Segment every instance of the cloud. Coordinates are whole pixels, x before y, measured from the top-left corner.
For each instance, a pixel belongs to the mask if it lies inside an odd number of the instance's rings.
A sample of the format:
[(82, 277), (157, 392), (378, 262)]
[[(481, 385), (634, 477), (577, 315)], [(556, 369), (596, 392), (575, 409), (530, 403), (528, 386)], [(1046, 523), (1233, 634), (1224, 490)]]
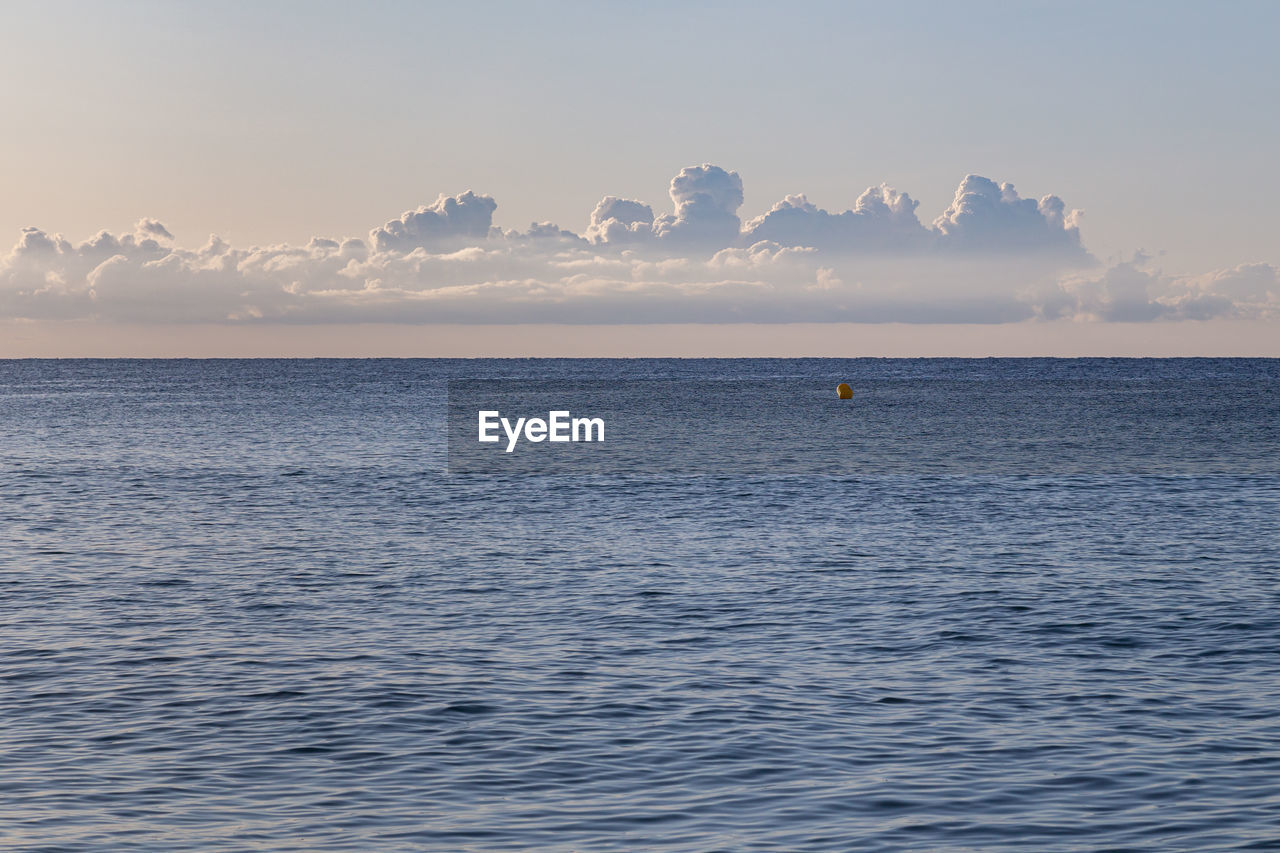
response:
[(790, 195), (775, 204), (769, 212), (746, 223), (745, 234), (747, 241), (770, 240), (786, 245), (812, 246), (828, 250), (911, 251), (930, 247), (933, 235), (920, 224), (915, 212), (918, 202), (886, 185), (866, 189), (858, 199), (854, 208), (838, 214), (832, 214), (811, 204), (804, 195)]
[(1094, 261), (1082, 247), (1078, 226), (1080, 211), (1067, 211), (1060, 197), (1049, 195), (1038, 201), (1020, 198), (1012, 185), (973, 175), (964, 178), (950, 207), (927, 228), (917, 218), (918, 201), (885, 184), (865, 190), (852, 208), (835, 214), (815, 206), (803, 194), (787, 195), (768, 211), (743, 225), (736, 212), (743, 202), (743, 184), (738, 174), (710, 164), (684, 168), (671, 182), (670, 194), (675, 211), (655, 218), (652, 208), (642, 201), (606, 196), (594, 210), (585, 236), (593, 243), (612, 247), (677, 252), (748, 246), (763, 240), (786, 246), (807, 246), (830, 252), (952, 255), (983, 252), (1051, 255), (1058, 263), (1085, 264)]
[(1205, 320), (1221, 318), (1254, 319), (1280, 319), (1280, 274), (1272, 265), (1264, 263), (1245, 264), (1199, 276), (1171, 276), (1152, 266), (1150, 258), (1139, 253), (1133, 260), (1116, 264), (1098, 273), (1070, 275), (1059, 282), (1057, 292), (1042, 300), (1041, 315), (1047, 318), (1065, 317), (1098, 321)]
[(1049, 303), (1045, 313), (1099, 320), (1135, 322), (1154, 320), (1166, 313), (1166, 307), (1155, 298), (1162, 285), (1160, 274), (1142, 269), (1139, 261), (1118, 264), (1107, 269), (1099, 276), (1069, 278), (1061, 283), (1063, 298)]
[(416, 248), (429, 248), (458, 243), (465, 240), (482, 240), (488, 237), (492, 228), (492, 216), (498, 205), (492, 197), (468, 191), (458, 196), (440, 195), (434, 204), (405, 212), (399, 219), (390, 221), (370, 233), (370, 240), (376, 251), (410, 251)]
[(737, 216), (743, 200), (741, 177), (714, 165), (685, 168), (671, 183), (672, 212), (657, 217), (644, 202), (607, 195), (594, 209), (585, 236), (549, 223), (535, 223), (523, 232), (494, 227), (495, 199), (471, 192), (442, 197), (358, 238), (315, 237), (306, 244), (239, 248), (214, 235), (198, 249), (183, 248), (161, 222), (143, 218), (125, 235), (103, 231), (78, 244), (36, 228), (24, 228), (9, 256), (0, 259), (0, 318), (89, 319), (141, 322), (566, 322), (570, 323), (883, 321), (988, 323), (1064, 318), (1088, 321), (1162, 321), (1231, 317), (1280, 318), (1280, 288), (1275, 267), (1255, 262), (1195, 277), (1167, 275), (1143, 256), (1105, 268), (1089, 264), (1072, 214), (1052, 195), (1038, 202), (1019, 198), (1010, 185), (966, 177), (951, 207), (929, 229), (920, 223), (913, 198), (886, 186), (870, 188), (848, 210), (833, 214), (791, 195), (743, 226)]
[(1084, 256), (1077, 225), (1082, 213), (1074, 210), (1067, 212), (1063, 200), (1053, 195), (1046, 195), (1038, 201), (1020, 198), (1011, 183), (997, 183), (987, 178), (971, 174), (965, 177), (957, 189), (951, 205), (933, 223), (942, 247), (955, 250), (1012, 251), (1048, 250), (1070, 255)]
[(1248, 305), (1273, 307), (1280, 298), (1280, 275), (1275, 267), (1265, 263), (1249, 263), (1212, 273), (1189, 281), (1189, 285), (1202, 293), (1220, 296)]
[(645, 243), (652, 238), (654, 218), (653, 210), (649, 205), (639, 201), (611, 196), (605, 196), (592, 212), (586, 236), (592, 243), (633, 244)]
[(669, 192), (675, 211), (655, 217), (652, 208), (642, 201), (605, 196), (592, 213), (586, 236), (593, 243), (615, 247), (643, 248), (673, 252), (694, 251), (712, 252), (722, 248), (743, 246), (755, 241), (745, 241), (737, 211), (743, 202), (743, 185), (739, 174), (710, 164), (683, 168), (671, 181)]
[(665, 214), (654, 221), (653, 230), (656, 237), (670, 244), (723, 247), (738, 244), (741, 223), (736, 211), (744, 201), (742, 180), (738, 174), (709, 164), (693, 167), (686, 167), (671, 181), (670, 196), (675, 206), (675, 214)]
[(544, 250), (555, 244), (565, 247), (586, 246), (589, 241), (573, 232), (562, 228), (550, 221), (540, 223), (531, 223), (527, 231), (523, 232), (515, 231), (503, 231), (498, 235), (504, 240), (511, 243), (534, 244), (541, 246)]
[(141, 236), (145, 239), (150, 239), (170, 241), (174, 239), (172, 234), (157, 220), (144, 218), (137, 223), (135, 227), (135, 234)]

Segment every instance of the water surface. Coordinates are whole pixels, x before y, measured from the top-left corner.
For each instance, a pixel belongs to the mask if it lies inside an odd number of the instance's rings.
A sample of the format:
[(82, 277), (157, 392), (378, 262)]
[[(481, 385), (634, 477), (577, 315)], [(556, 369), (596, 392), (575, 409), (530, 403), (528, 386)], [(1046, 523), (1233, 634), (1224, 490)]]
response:
[[(1280, 362), (1264, 360), (40, 361), (0, 362), (0, 848), (18, 850), (1148, 850), (1280, 848)], [(706, 472), (448, 472), (444, 440), (445, 380), (662, 381), (674, 389), (727, 380), (810, 384), (826, 397), (841, 379), (858, 387), (866, 423), (892, 421), (893, 390), (908, 388), (919, 435), (947, 431), (958, 387), (970, 412), (994, 412), (970, 465), (933, 465), (914, 442), (875, 470)], [(1094, 427), (1061, 437), (1064, 404)], [(1040, 446), (1000, 446), (999, 435), (1041, 435)], [(1097, 465), (1039, 464), (1075, 458)]]

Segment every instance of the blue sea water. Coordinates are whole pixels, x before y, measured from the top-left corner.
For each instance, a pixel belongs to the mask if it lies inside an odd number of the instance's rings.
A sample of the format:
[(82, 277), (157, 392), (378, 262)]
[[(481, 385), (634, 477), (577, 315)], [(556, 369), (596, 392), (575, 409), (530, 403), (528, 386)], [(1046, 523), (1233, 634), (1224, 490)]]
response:
[[(0, 371), (0, 849), (53, 851), (296, 850), (1030, 850), (1034, 851), (1280, 849), (1280, 362), (1273, 360), (946, 360), (6, 361)], [(446, 382), (496, 379), (664, 388), (652, 411), (681, 411), (681, 390), (762, 381), (812, 387), (848, 420), (809, 437), (804, 453), (847, 451), (866, 464), (823, 471), (787, 463), (774, 446), (733, 451), (768, 463), (720, 472), (707, 463), (656, 470), (451, 470), (445, 444)], [(758, 424), (796, 421), (797, 408), (781, 402), (742, 413)], [(859, 390), (851, 404), (834, 401), (840, 380)]]

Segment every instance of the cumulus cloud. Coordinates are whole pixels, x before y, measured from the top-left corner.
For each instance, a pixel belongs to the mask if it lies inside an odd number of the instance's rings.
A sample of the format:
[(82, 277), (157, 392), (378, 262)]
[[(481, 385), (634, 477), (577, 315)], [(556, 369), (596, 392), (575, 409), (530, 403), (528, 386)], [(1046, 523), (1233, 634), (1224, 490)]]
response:
[(1222, 297), (1238, 304), (1257, 307), (1275, 308), (1280, 296), (1280, 277), (1275, 267), (1265, 263), (1249, 263), (1188, 280), (1188, 288), (1200, 293)]
[(739, 174), (711, 164), (683, 168), (671, 181), (669, 192), (675, 211), (656, 216), (648, 204), (641, 201), (610, 196), (605, 196), (592, 213), (586, 236), (592, 243), (615, 248), (639, 248), (680, 253), (698, 251), (710, 253), (722, 248), (750, 245), (742, 232), (741, 221), (737, 213), (744, 200), (742, 181)]
[(1080, 211), (1067, 211), (1062, 199), (1049, 194), (1038, 200), (1020, 198), (1011, 183), (999, 183), (978, 175), (969, 175), (960, 183), (950, 207), (933, 222), (941, 244), (949, 249), (1000, 251), (1051, 250), (1073, 255), (1084, 255), (1078, 228)]
[(741, 223), (736, 211), (743, 204), (743, 185), (739, 174), (709, 164), (693, 167), (686, 167), (671, 181), (670, 196), (675, 206), (675, 214), (665, 214), (654, 221), (653, 232), (659, 239), (676, 244), (724, 247), (738, 243)]
[(137, 223), (135, 227), (135, 234), (140, 236), (144, 239), (149, 239), (171, 241), (174, 239), (172, 234), (159, 222), (153, 219), (144, 218)]
[(592, 243), (610, 243), (615, 244), (642, 243), (651, 238), (653, 231), (654, 213), (649, 205), (639, 201), (611, 196), (605, 196), (592, 212), (586, 236)]
[(548, 223), (534, 223), (524, 232), (494, 227), (495, 199), (471, 192), (442, 197), (358, 238), (316, 237), (306, 244), (239, 248), (214, 235), (198, 249), (183, 248), (159, 221), (144, 218), (124, 235), (103, 231), (78, 244), (36, 228), (23, 229), (12, 251), (0, 261), (0, 317), (39, 319), (93, 318), (137, 322), (765, 322), (804, 321), (996, 322), (1062, 318), (1099, 321), (1150, 321), (1231, 317), (1280, 318), (1280, 288), (1274, 266), (1251, 263), (1197, 277), (1168, 276), (1143, 255), (1106, 268), (1087, 265), (1075, 218), (1054, 195), (1038, 201), (1019, 198), (1011, 186), (970, 176), (932, 229), (921, 224), (914, 199), (885, 185), (867, 190), (850, 209), (834, 215), (792, 195), (743, 226), (737, 215), (743, 201), (741, 177), (714, 165), (685, 168), (671, 183), (672, 212), (657, 216), (645, 202), (608, 196), (594, 209), (584, 236)]
[(584, 237), (550, 222), (540, 223), (531, 223), (528, 229), (523, 232), (513, 230), (500, 232), (496, 235), (506, 242), (529, 245), (537, 245), (545, 251), (557, 245), (566, 248), (589, 245)]
[(467, 240), (481, 240), (489, 237), (492, 226), (492, 216), (498, 205), (492, 197), (468, 191), (458, 196), (440, 196), (434, 204), (405, 212), (399, 219), (390, 221), (370, 233), (371, 244), (379, 251), (410, 251), (417, 248), (431, 248)]
[(1251, 263), (1198, 276), (1172, 276), (1153, 266), (1150, 258), (1140, 253), (1134, 259), (1113, 265), (1099, 272), (1069, 275), (1059, 281), (1054, 292), (1041, 295), (1040, 315), (1050, 319), (1060, 317), (1101, 321), (1206, 320), (1220, 318), (1257, 319), (1280, 319), (1280, 273), (1269, 263)]
[(962, 182), (950, 207), (927, 228), (917, 217), (918, 202), (909, 195), (884, 184), (866, 189), (851, 208), (836, 214), (813, 205), (803, 194), (786, 196), (765, 213), (742, 224), (737, 212), (744, 200), (741, 176), (710, 164), (684, 168), (671, 182), (670, 193), (675, 211), (655, 217), (652, 208), (642, 201), (606, 196), (593, 211), (586, 236), (592, 243), (611, 247), (683, 252), (745, 246), (764, 240), (787, 246), (808, 246), (830, 252), (955, 254), (980, 252), (1031, 253), (1054, 256), (1059, 262), (1081, 264), (1093, 261), (1082, 245), (1078, 227), (1080, 211), (1068, 211), (1060, 198), (1049, 195), (1038, 201), (1020, 198), (1012, 185), (970, 174)]
[(866, 190), (858, 199), (854, 208), (838, 214), (832, 214), (810, 203), (804, 195), (790, 195), (775, 204), (769, 212), (746, 223), (745, 234), (747, 241), (769, 240), (788, 245), (806, 245), (830, 250), (909, 251), (929, 247), (932, 235), (920, 224), (915, 212), (918, 203), (905, 194), (883, 185)]

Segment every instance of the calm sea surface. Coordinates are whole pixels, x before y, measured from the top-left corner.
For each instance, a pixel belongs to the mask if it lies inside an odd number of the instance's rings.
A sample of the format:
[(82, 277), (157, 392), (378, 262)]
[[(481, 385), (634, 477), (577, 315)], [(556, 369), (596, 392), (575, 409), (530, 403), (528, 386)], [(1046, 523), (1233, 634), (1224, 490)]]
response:
[[(1145, 850), (1280, 849), (1280, 362), (1263, 360), (1097, 360), (0, 361), (0, 849), (53, 851), (412, 850)], [(446, 467), (446, 381), (489, 380), (609, 383), (650, 390), (653, 412), (680, 412), (711, 383), (771, 382), (831, 401), (800, 453), (866, 460), (823, 472), (778, 455), (777, 442), (731, 449), (746, 467), (686, 466), (565, 472)], [(743, 416), (767, 429), (810, 411), (767, 396)], [(840, 380), (856, 387), (854, 402), (834, 400)]]

